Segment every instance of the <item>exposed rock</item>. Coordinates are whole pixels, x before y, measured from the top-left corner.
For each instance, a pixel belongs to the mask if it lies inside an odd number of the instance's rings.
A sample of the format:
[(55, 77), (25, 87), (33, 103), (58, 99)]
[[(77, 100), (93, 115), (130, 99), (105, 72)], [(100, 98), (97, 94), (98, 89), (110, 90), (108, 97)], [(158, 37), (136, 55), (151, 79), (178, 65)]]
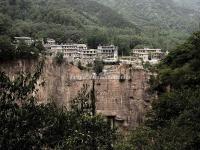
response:
[[(95, 83), (96, 101), (97, 112), (102, 114), (108, 117), (115, 118), (116, 123), (121, 126), (126, 128), (139, 126), (137, 125), (144, 121), (144, 115), (149, 107), (150, 96), (147, 94), (148, 84), (148, 80), (149, 76), (147, 72), (143, 70), (135, 70), (129, 66), (110, 66), (109, 69), (98, 78), (95, 79)], [(70, 104), (70, 100), (74, 98), (81, 89), (84, 83), (92, 86), (92, 72), (85, 71), (81, 71), (75, 66), (67, 64), (63, 64), (59, 66), (53, 63), (53, 60), (47, 59), (45, 63), (42, 75), (40, 80), (45, 82), (45, 87), (39, 87), (38, 98), (44, 103), (50, 100), (56, 101), (58, 104), (63, 105), (64, 103), (68, 108)], [(22, 71), (33, 71), (38, 62), (34, 61), (23, 61), (21, 60), (8, 63), (1, 64), (0, 69), (5, 72), (11, 77), (15, 76), (17, 72)], [(120, 75), (124, 75), (125, 79), (122, 83), (119, 79)]]

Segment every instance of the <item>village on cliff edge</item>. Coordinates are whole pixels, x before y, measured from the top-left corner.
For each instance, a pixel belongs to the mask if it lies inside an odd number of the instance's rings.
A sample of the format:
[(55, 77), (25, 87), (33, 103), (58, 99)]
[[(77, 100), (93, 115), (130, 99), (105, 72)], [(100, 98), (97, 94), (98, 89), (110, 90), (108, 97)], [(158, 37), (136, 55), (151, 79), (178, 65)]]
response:
[[(86, 44), (75, 44), (77, 43), (69, 44), (57, 44), (55, 40), (53, 39), (47, 38), (46, 42), (42, 41), (43, 45), (46, 49), (49, 57), (55, 57), (58, 53), (62, 53), (64, 58), (69, 62), (73, 62), (74, 64), (78, 64), (79, 61), (83, 65), (93, 64), (96, 59), (103, 61), (106, 64), (116, 64), (114, 63), (129, 64), (134, 65), (135, 68), (141, 69), (143, 68), (143, 64), (148, 63), (152, 65), (158, 64), (162, 58), (163, 59), (168, 53), (168, 51), (164, 52), (160, 49), (152, 49), (148, 48), (138, 49), (132, 49), (132, 50), (129, 56), (123, 56), (119, 57), (118, 52), (118, 47), (114, 45), (100, 45), (95, 49), (89, 49)], [(30, 37), (15, 37), (15, 42), (17, 43), (24, 42), (28, 45), (32, 45), (35, 41)]]

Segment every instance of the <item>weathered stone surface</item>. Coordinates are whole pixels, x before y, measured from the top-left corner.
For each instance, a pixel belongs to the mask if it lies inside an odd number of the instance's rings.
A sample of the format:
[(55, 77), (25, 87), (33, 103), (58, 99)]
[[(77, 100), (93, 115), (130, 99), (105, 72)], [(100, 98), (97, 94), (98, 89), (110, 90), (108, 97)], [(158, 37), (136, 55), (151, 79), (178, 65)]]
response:
[[(115, 117), (117, 124), (126, 128), (135, 127), (144, 120), (144, 115), (149, 105), (146, 101), (150, 101), (148, 93), (147, 95), (148, 84), (147, 82), (149, 77), (147, 72), (143, 70), (134, 70), (133, 68), (129, 68), (129, 66), (109, 66), (106, 72), (96, 79), (95, 82), (96, 102), (97, 112), (110, 117)], [(60, 66), (54, 64), (52, 60), (47, 59), (45, 63), (41, 79), (41, 81), (45, 81), (45, 87), (39, 87), (38, 97), (42, 102), (46, 102), (49, 100), (53, 100), (62, 105), (63, 104), (69, 107), (70, 103), (70, 100), (74, 98), (81, 89), (84, 83), (92, 86), (92, 73), (85, 71), (81, 71), (76, 67), (72, 65), (67, 64), (63, 64)], [(0, 67), (1, 71), (5, 71), (10, 77), (14, 77), (17, 72), (22, 71), (33, 71), (38, 62), (34, 61), (21, 61), (23, 60), (1, 64)], [(126, 75), (126, 79), (120, 82), (119, 80), (120, 74)]]

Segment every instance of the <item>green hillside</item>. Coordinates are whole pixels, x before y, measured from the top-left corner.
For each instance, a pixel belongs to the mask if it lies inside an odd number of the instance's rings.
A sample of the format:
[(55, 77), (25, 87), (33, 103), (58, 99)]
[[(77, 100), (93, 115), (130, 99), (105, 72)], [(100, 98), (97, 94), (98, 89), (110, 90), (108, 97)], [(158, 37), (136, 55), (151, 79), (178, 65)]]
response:
[[(142, 36), (148, 38), (152, 42), (148, 43), (144, 43), (138, 47), (159, 47), (165, 50), (169, 50), (173, 49), (176, 45), (184, 42), (187, 37), (193, 32), (199, 29), (199, 24), (200, 20), (198, 10), (193, 7), (182, 7), (179, 3), (172, 0), (122, 0), (124, 1), (118, 0), (94, 0), (117, 11), (117, 12), (125, 17), (129, 21), (136, 25), (142, 29)], [(196, 0), (191, 0), (194, 1)]]
[(170, 0), (123, 0), (125, 1), (117, 0), (98, 0), (98, 2), (102, 2), (101, 3), (114, 9), (124, 16), (125, 17), (132, 22), (143, 27), (156, 26), (158, 26), (165, 29), (175, 29), (179, 30), (192, 31), (196, 28), (198, 24), (197, 17), (197, 13), (196, 11), (192, 9), (180, 7), (174, 1)]
[(172, 0), (175, 2), (180, 6), (183, 7), (197, 10), (198, 12), (200, 9), (200, 1), (198, 0)]
[(56, 39), (57, 42), (62, 43), (78, 42), (81, 43), (88, 43), (91, 48), (95, 48), (99, 44), (114, 44), (119, 46), (119, 53), (122, 54), (128, 55), (132, 48), (139, 47), (161, 48), (164, 50), (172, 50), (177, 44), (185, 42), (184, 41), (191, 31), (195, 30), (197, 23), (193, 21), (193, 17), (187, 18), (188, 14), (194, 14), (195, 10), (184, 9), (173, 5), (172, 1), (166, 2), (163, 0), (152, 1), (127, 0), (123, 1), (115, 0), (117, 1), (109, 0), (108, 1), (102, 0), (98, 1), (92, 0), (18, 0), (0, 0), (0, 29), (1, 35), (5, 34), (10, 36), (11, 38), (15, 36), (30, 36), (36, 38), (41, 38), (48, 37)]
[[(3, 0), (0, 0), (0, 12), (2, 18), (6, 18), (13, 26), (10, 32), (15, 36), (21, 36), (44, 37), (52, 37), (56, 38), (62, 42), (66, 40), (80, 40), (83, 38), (85, 30), (93, 27), (97, 27), (101, 28), (103, 27), (107, 28), (111, 27), (120, 28), (129, 28), (136, 29), (136, 27), (131, 23), (127, 21), (120, 15), (114, 11), (107, 7), (95, 2), (87, 0), (82, 1), (80, 0), (34, 0), (11, 0), (7, 1)], [(69, 39), (65, 38), (69, 36)]]

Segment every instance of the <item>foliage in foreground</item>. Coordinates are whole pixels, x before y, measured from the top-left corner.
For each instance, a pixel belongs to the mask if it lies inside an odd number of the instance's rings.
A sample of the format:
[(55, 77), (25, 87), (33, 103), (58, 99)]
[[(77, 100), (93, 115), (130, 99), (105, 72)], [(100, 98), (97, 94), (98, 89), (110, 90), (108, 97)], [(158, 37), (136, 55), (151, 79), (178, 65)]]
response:
[(88, 103), (89, 99), (84, 99), (84, 95), (80, 94), (78, 98), (74, 101), (72, 109), (68, 110), (64, 107), (61, 108), (52, 103), (44, 104), (38, 104), (37, 99), (33, 97), (33, 93), (37, 93), (36, 84), (39, 78), (42, 71), (41, 63), (34, 74), (21, 74), (13, 80), (10, 80), (6, 74), (2, 72), (0, 74), (0, 144), (0, 149), (45, 149), (43, 148), (52, 149), (68, 149), (74, 150), (83, 149), (87, 150), (100, 149), (112, 149), (112, 145), (115, 135), (115, 133), (101, 116), (92, 115), (92, 113), (89, 113), (90, 107), (85, 108), (88, 110), (86, 112), (84, 107), (77, 107), (76, 103), (83, 106), (81, 102), (83, 102), (82, 97), (84, 100), (84, 104)]

